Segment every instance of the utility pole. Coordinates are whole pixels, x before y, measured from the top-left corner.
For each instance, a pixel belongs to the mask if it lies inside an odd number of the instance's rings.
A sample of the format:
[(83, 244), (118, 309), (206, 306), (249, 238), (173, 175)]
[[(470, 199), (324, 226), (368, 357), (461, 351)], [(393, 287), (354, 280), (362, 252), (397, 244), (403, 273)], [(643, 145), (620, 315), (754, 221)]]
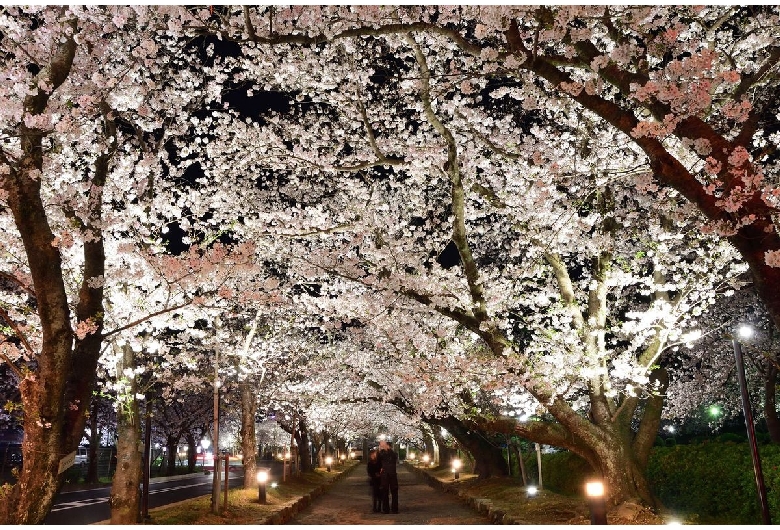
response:
[[(214, 466), (212, 492), (212, 500), (211, 505), (213, 514), (219, 514), (219, 497), (221, 484), (220, 467), (221, 460), (219, 450), (219, 390), (220, 386), (219, 375), (219, 350), (217, 346), (216, 352), (213, 391), (213, 458)], [(217, 329), (220, 329), (219, 320), (217, 320)]]

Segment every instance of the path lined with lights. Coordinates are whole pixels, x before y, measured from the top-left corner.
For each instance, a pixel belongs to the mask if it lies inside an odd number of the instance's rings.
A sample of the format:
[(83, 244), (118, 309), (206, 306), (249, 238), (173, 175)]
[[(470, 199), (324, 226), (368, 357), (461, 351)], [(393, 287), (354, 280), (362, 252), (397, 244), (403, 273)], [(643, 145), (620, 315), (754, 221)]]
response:
[(347, 477), (332, 486), (326, 494), (317, 499), (288, 524), (317, 525), (340, 524), (363, 525), (396, 524), (425, 524), (435, 525), (458, 524), (490, 524), (489, 520), (458, 500), (456, 496), (436, 490), (424, 482), (403, 466), (398, 465), (399, 494), (399, 514), (373, 513), (372, 508), (372, 500), (365, 463), (353, 469)]

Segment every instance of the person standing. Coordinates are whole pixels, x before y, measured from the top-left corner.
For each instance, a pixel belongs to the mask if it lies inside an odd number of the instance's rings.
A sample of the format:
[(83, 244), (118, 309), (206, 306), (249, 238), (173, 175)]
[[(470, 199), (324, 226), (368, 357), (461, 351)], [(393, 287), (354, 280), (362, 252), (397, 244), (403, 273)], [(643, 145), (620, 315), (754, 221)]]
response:
[(381, 503), (380, 486), (381, 480), (380, 476), (381, 470), (381, 464), (378, 459), (376, 450), (372, 449), (369, 454), (369, 457), (367, 465), (367, 471), (370, 478), (370, 484), (372, 496), (372, 508), (374, 513), (380, 512), (381, 508)]
[[(382, 513), (398, 513), (398, 482), (396, 466), (398, 458), (396, 453), (392, 450), (392, 446), (388, 441), (380, 441), (378, 459), (381, 465), (380, 479), (380, 492), (382, 500)], [(390, 496), (392, 496), (392, 505), (390, 502)]]

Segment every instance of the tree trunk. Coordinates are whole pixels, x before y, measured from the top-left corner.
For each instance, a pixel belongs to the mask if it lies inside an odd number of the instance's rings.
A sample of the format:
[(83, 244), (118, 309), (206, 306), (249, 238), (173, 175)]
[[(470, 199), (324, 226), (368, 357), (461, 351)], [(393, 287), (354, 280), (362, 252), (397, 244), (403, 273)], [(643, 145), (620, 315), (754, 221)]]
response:
[[(140, 488), (142, 473), (141, 435), (139, 410), (136, 398), (136, 381), (131, 378), (126, 401), (121, 401), (117, 413), (117, 467), (113, 480), (109, 502), (111, 510), (111, 524), (134, 524), (138, 522), (140, 503)], [(135, 357), (131, 346), (125, 345), (123, 349), (123, 367), (135, 367)], [(123, 373), (119, 368), (118, 373)]]
[(528, 476), (525, 467), (522, 451), (520, 443), (516, 444), (516, 450), (517, 458), (519, 469), (519, 473), (521, 477), (524, 486), (528, 485)]
[[(77, 46), (72, 36), (77, 33), (75, 17), (65, 17), (63, 8), (62, 33), (53, 37), (48, 64), (43, 65), (32, 84), (35, 88), (24, 99), (24, 117), (19, 126), (20, 157), (10, 168), (10, 172), (1, 182), (18, 231), (24, 246), (41, 327), (42, 343), (36, 357), (37, 368), (27, 376), (22, 375), (19, 387), (25, 414), (22, 450), (24, 463), (17, 481), (0, 506), (0, 524), (40, 524), (45, 519), (63, 479), (59, 471), (59, 461), (77, 448), (82, 437), (95, 383), (101, 341), (103, 310), (103, 287), (90, 287), (90, 281), (104, 274), (104, 253), (100, 225), (103, 188), (111, 155), (102, 154), (96, 160), (90, 195), (89, 217), (82, 220), (85, 229), (97, 237), (84, 242), (82, 280), (76, 307), (76, 321), (94, 323), (94, 332), (74, 341), (69, 305), (63, 277), (61, 256), (49, 223), (41, 195), (42, 176), (46, 174), (43, 161), (45, 131), (26, 126), (26, 118), (41, 115), (46, 112), (50, 96), (69, 76)], [(106, 120), (104, 124), (108, 132), (112, 125)]]
[(186, 434), (186, 438), (188, 447), (188, 458), (187, 465), (188, 473), (194, 473), (196, 468), (197, 462), (197, 457), (196, 448), (197, 444), (194, 436), (192, 432), (189, 430)]
[(769, 368), (765, 377), (764, 384), (765, 388), (764, 407), (764, 415), (770, 437), (773, 443), (780, 444), (780, 418), (777, 411), (776, 398), (779, 370), (773, 363)]
[(250, 383), (246, 381), (240, 384), (241, 406), (241, 426), (240, 433), (244, 472), (244, 488), (253, 488), (257, 486), (257, 442), (255, 426), (255, 422), (257, 410), (257, 402), (255, 393), (253, 387)]
[(635, 456), (630, 444), (614, 438), (594, 444), (593, 450), (599, 458), (589, 462), (594, 469), (599, 470), (612, 504), (617, 504), (628, 501), (657, 507), (658, 501), (652, 493), (642, 467)]
[(309, 436), (307, 427), (305, 421), (299, 418), (298, 429), (296, 439), (298, 445), (300, 462), (300, 468), (302, 472), (307, 472), (313, 470), (311, 454), (309, 448)]
[(176, 475), (176, 468), (178, 456), (178, 443), (180, 439), (180, 435), (178, 436), (169, 436), (166, 441), (167, 453), (167, 458), (165, 459), (166, 467), (165, 476), (172, 476)]
[(462, 447), (468, 451), (474, 460), (474, 472), (481, 480), (494, 476), (508, 476), (508, 467), (501, 448), (487, 441), (487, 433), (474, 427), (467, 428), (460, 420), (452, 416), (431, 420), (431, 422), (443, 427), (458, 440)]

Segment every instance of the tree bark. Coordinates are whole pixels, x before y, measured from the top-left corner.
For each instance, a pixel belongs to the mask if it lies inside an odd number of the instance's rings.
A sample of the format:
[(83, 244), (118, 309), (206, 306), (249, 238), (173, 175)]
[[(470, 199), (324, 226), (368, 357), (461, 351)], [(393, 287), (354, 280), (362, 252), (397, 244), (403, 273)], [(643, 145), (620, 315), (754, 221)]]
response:
[[(121, 401), (117, 413), (117, 467), (113, 480), (109, 502), (111, 510), (111, 524), (134, 524), (138, 522), (140, 506), (140, 489), (142, 470), (141, 435), (139, 410), (136, 398), (136, 380), (131, 379), (128, 391), (130, 394), (127, 401)], [(135, 356), (132, 348), (126, 344), (123, 348), (123, 367), (135, 367)], [(122, 373), (121, 368), (118, 373)]]
[(777, 386), (780, 381), (778, 377), (779, 373), (778, 367), (771, 363), (764, 380), (765, 393), (764, 400), (764, 415), (770, 437), (773, 443), (780, 444), (780, 418), (778, 415), (776, 403)]
[(191, 430), (186, 433), (186, 437), (188, 448), (188, 454), (187, 468), (189, 473), (194, 473), (196, 468), (197, 462), (197, 456), (196, 449), (197, 443), (194, 435)]
[[(445, 428), (460, 444), (463, 448), (467, 450), (474, 460), (474, 472), (481, 480), (495, 476), (508, 476), (508, 467), (501, 448), (491, 443), (487, 440), (488, 433), (474, 427), (468, 427), (461, 421), (453, 416), (442, 417), (427, 421)], [(441, 459), (443, 463), (448, 464), (448, 460)]]
[(305, 421), (299, 418), (298, 429), (296, 439), (298, 445), (300, 462), (300, 468), (302, 472), (307, 472), (313, 470), (312, 459), (309, 447), (309, 435), (307, 426)]
[(257, 441), (255, 427), (255, 421), (257, 410), (257, 402), (253, 386), (247, 381), (240, 383), (241, 405), (241, 426), (240, 433), (244, 472), (244, 488), (253, 488), (257, 486)]
[[(24, 246), (36, 299), (36, 307), (40, 320), (42, 344), (37, 356), (37, 368), (20, 382), (19, 389), (25, 413), (22, 449), (24, 463), (18, 479), (0, 507), (0, 524), (40, 524), (45, 519), (63, 479), (58, 472), (60, 460), (77, 448), (82, 437), (94, 385), (101, 340), (102, 318), (102, 288), (88, 288), (87, 280), (102, 274), (104, 263), (101, 238), (84, 247), (83, 282), (76, 311), (79, 322), (91, 317), (98, 327), (97, 331), (74, 344), (70, 310), (64, 282), (60, 249), (52, 245), (54, 238), (41, 196), (41, 182), (44, 171), (42, 142), (44, 131), (28, 128), (23, 119), (19, 127), (19, 138), (22, 154), (18, 162), (10, 163), (10, 172), (2, 182), (10, 210)], [(35, 116), (45, 112), (51, 95), (69, 76), (77, 46), (71, 35), (76, 33), (75, 20), (63, 18), (61, 35), (52, 39), (51, 61), (41, 69), (33, 84), (36, 88), (24, 101), (24, 115)], [(91, 221), (99, 222), (100, 206), (91, 215)], [(95, 182), (106, 176), (95, 174)], [(50, 89), (40, 88), (44, 82)]]
[(168, 437), (166, 441), (167, 452), (165, 476), (174, 476), (176, 473), (176, 467), (178, 456), (178, 443), (180, 439), (180, 435), (174, 435)]

